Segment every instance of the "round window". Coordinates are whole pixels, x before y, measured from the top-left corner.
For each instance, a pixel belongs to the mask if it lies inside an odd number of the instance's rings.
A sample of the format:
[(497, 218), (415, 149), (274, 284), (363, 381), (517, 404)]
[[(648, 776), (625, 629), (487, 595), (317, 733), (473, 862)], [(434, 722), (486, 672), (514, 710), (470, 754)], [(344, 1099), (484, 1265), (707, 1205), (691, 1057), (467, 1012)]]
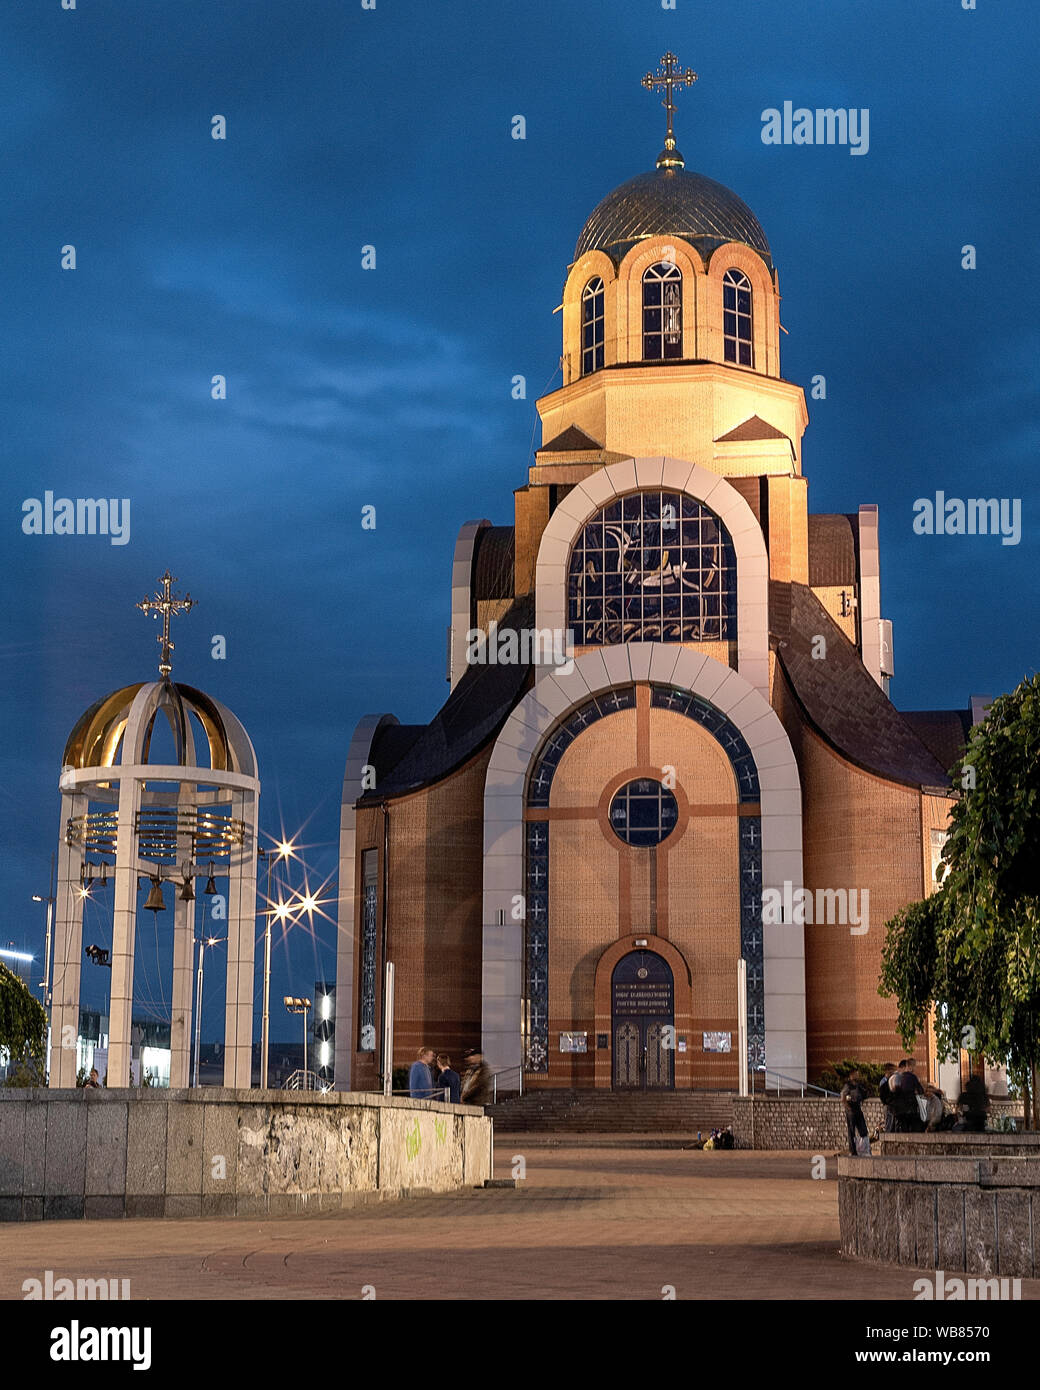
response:
[(651, 779), (639, 779), (628, 783), (616, 793), (610, 804), (609, 817), (611, 827), (621, 840), (630, 845), (638, 847), (653, 846), (663, 841), (675, 828), (678, 818), (678, 804), (672, 792), (661, 783)]

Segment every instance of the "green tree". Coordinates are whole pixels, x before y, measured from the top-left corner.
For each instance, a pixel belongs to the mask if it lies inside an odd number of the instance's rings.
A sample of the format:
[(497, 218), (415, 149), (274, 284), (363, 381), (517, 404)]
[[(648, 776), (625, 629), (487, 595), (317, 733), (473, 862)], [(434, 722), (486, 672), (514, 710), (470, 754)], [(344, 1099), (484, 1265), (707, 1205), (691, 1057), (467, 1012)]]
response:
[(1037, 1094), (1040, 1012), (1040, 726), (1040, 674), (994, 702), (986, 718), (973, 732), (952, 775), (960, 793), (951, 813), (950, 829), (937, 875), (941, 885), (931, 897), (902, 909), (888, 924), (878, 993), (898, 998), (898, 1027), (907, 1046), (922, 1029), (933, 1005), (939, 1051), (948, 1056), (961, 1047), (1007, 1063), (1011, 1077), (1023, 1092), (1025, 1120), (1040, 1128), (1040, 1099)]
[(46, 1042), (47, 1018), (43, 1007), (32, 995), (19, 977), (0, 963), (0, 1047), (8, 1052), (16, 1065), (15, 1078), (31, 1075), (32, 1080), (15, 1080), (15, 1084), (42, 1084), (42, 1073)]

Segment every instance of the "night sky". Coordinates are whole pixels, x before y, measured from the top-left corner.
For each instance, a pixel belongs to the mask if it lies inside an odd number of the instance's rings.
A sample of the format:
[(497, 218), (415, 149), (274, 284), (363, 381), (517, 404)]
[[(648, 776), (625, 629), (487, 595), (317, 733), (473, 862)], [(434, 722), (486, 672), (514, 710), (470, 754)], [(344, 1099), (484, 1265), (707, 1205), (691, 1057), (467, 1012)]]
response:
[[(355, 721), (373, 711), (424, 723), (443, 702), (452, 551), (460, 524), (475, 517), (506, 525), (538, 442), (536, 397), (559, 385), (560, 292), (582, 223), (612, 187), (655, 164), (665, 115), (639, 81), (670, 47), (701, 79), (678, 99), (676, 134), (687, 165), (733, 188), (760, 217), (781, 275), (783, 376), (805, 386), (824, 373), (828, 399), (812, 402), (803, 453), (813, 512), (880, 504), (883, 614), (893, 620), (898, 707), (963, 709), (971, 693), (1000, 694), (1035, 669), (1038, 631), (1036, 562), (1038, 145), (1035, 0), (913, 0), (848, 5), (826, 0), (678, 0), (674, 13), (653, 0), (376, 1), (310, 0), (304, 6), (182, 0), (175, 4), (39, 0), (4, 8), (0, 211), (4, 742), (0, 777), (6, 905), (0, 944), (43, 953), (43, 894), (59, 828), (58, 777), (65, 738), (81, 712), (103, 693), (156, 675), (155, 626), (134, 608), (168, 566), (200, 606), (175, 624), (174, 677), (211, 692), (244, 720), (261, 760), (263, 839), (301, 832), (312, 886), (335, 875), (342, 770)], [(870, 108), (870, 151), (762, 144), (762, 112), (787, 100), (804, 107)], [(55, 495), (130, 498), (130, 541), (22, 534), (22, 502)], [(941, 490), (949, 496), (1021, 499), (1022, 540), (913, 534), (913, 502)], [(322, 921), (277, 947), (272, 995), (310, 993), (317, 975), (335, 972), (335, 927)], [(143, 913), (138, 938), (137, 1012), (158, 1019), (169, 999), (168, 930)], [(109, 898), (88, 907), (83, 939), (110, 945)], [(218, 1036), (222, 985), (209, 961), (204, 1037)], [(84, 1005), (105, 1007), (109, 975), (84, 963)], [(274, 1038), (298, 1036), (279, 1004), (272, 1012)], [(227, 376), (227, 400), (210, 399), (213, 375)], [(227, 660), (210, 659), (212, 635), (226, 637)], [(978, 269), (961, 269), (963, 245), (977, 246)], [(65, 244), (76, 246), (76, 270), (59, 268)], [(227, 140), (211, 139), (213, 115), (226, 117)], [(362, 270), (363, 245), (376, 246), (377, 269)], [(515, 114), (526, 117), (526, 141), (510, 138)], [(376, 506), (376, 530), (361, 529), (363, 506)], [(527, 399), (511, 399), (514, 375), (527, 378)]]

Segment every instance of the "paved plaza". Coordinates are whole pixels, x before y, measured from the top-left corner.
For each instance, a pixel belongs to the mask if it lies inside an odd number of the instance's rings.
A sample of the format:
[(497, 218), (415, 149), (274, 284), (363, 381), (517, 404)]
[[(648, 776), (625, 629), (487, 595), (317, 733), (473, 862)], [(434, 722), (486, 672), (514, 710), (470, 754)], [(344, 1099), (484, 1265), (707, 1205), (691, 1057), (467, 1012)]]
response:
[[(367, 1286), (377, 1299), (660, 1299), (673, 1287), (676, 1299), (910, 1299), (918, 1272), (846, 1261), (838, 1253), (836, 1161), (828, 1155), (828, 1177), (814, 1181), (809, 1153), (711, 1152), (592, 1147), (524, 1148), (524, 1137), (497, 1136), (496, 1173), (508, 1178), (514, 1154), (525, 1155), (527, 1178), (517, 1187), (406, 1199), (333, 1215), (266, 1219), (209, 1219), (50, 1222), (0, 1225), (0, 1297), (20, 1299), (22, 1281), (51, 1269), (56, 1277), (129, 1279), (132, 1299), (361, 1299)], [(1024, 1281), (1022, 1298), (1040, 1298), (1040, 1281)]]

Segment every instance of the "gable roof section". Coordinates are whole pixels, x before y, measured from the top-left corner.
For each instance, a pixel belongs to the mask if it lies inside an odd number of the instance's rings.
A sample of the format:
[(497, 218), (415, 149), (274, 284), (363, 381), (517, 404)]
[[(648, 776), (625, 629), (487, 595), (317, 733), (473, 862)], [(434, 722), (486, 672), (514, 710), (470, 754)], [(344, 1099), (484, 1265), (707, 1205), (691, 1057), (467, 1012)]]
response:
[(542, 444), (538, 452), (585, 452), (602, 450), (603, 445), (589, 436), (577, 426), (571, 425), (553, 439)]
[(715, 443), (752, 441), (770, 439), (782, 439), (790, 441), (788, 436), (758, 416), (753, 415), (724, 435), (715, 440)]
[[(771, 584), (770, 612), (779, 639), (778, 658), (808, 722), (836, 751), (863, 770), (904, 785), (948, 790), (949, 778), (943, 765), (922, 741), (906, 718), (894, 707), (863, 666), (859, 654), (808, 587), (800, 584), (778, 585), (775, 580)], [(785, 630), (778, 630), (787, 604), (771, 592), (775, 587), (789, 588), (789, 624)], [(826, 657), (815, 660), (812, 654), (814, 640), (821, 635), (826, 638)]]

